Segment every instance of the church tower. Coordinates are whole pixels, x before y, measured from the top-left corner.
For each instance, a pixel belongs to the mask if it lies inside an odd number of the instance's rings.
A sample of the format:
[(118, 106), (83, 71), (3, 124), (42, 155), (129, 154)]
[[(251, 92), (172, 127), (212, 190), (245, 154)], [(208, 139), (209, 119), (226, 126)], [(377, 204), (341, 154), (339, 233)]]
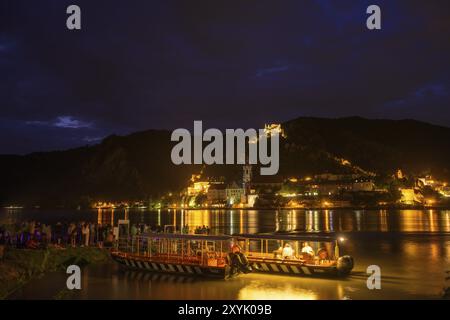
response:
[(250, 185), (252, 178), (252, 165), (248, 164), (245, 164), (243, 167), (243, 188), (246, 196), (247, 195), (250, 193)]

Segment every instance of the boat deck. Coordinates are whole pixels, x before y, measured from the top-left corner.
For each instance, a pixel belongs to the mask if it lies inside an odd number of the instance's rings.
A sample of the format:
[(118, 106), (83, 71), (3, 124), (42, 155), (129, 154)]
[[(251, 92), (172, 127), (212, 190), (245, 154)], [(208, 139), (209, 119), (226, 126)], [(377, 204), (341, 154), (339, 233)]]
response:
[(227, 265), (224, 257), (203, 257), (203, 260), (201, 257), (193, 255), (189, 256), (183, 256), (175, 254), (158, 254), (148, 255), (136, 254), (116, 251), (111, 254), (122, 258), (131, 259), (144, 262), (144, 261), (151, 262), (160, 263), (183, 264), (191, 265), (195, 266), (216, 267), (223, 268)]

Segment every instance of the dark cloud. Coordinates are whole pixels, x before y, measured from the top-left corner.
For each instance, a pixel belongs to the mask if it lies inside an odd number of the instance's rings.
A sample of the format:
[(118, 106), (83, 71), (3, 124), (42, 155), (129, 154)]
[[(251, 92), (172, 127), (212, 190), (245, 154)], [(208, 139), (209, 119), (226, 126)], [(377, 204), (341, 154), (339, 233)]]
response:
[[(194, 119), (204, 120), (207, 126), (227, 127), (258, 126), (267, 121), (281, 121), (303, 115), (333, 117), (355, 115), (380, 118), (412, 118), (450, 126), (449, 97), (449, 48), (450, 22), (448, 18), (449, 1), (376, 1), (382, 8), (382, 30), (370, 32), (365, 27), (366, 11), (369, 1), (277, 1), (273, 0), (245, 1), (135, 1), (111, 0), (83, 1), (49, 0), (34, 2), (19, 0), (0, 0), (0, 153), (37, 151), (71, 147), (96, 142), (107, 134), (120, 134), (151, 128), (191, 127)], [(82, 30), (74, 32), (65, 28), (66, 6), (76, 3), (82, 8)]]

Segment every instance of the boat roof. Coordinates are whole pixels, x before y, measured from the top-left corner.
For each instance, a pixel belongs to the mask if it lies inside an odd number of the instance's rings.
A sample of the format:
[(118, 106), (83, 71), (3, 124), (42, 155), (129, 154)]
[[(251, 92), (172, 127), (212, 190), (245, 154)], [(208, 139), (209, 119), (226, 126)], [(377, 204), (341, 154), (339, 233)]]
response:
[(222, 241), (231, 240), (237, 238), (251, 239), (258, 240), (275, 240), (298, 241), (332, 242), (338, 238), (334, 235), (320, 234), (311, 233), (295, 234), (279, 234), (273, 233), (251, 234), (220, 235), (187, 234), (167, 233), (149, 233), (141, 236), (147, 237), (163, 239), (172, 239), (195, 240), (200, 241), (204, 240), (209, 241)]
[(201, 240), (212, 241), (220, 241), (231, 240), (232, 238), (231, 236), (225, 235), (213, 235), (191, 234), (187, 234), (167, 233), (149, 233), (142, 236), (163, 239), (175, 239), (192, 240), (203, 241)]
[(305, 241), (328, 242), (333, 242), (338, 238), (335, 236), (319, 234), (279, 234), (267, 233), (265, 234), (235, 234), (234, 237), (240, 238), (260, 240), (262, 239), (269, 240), (276, 240), (297, 241)]

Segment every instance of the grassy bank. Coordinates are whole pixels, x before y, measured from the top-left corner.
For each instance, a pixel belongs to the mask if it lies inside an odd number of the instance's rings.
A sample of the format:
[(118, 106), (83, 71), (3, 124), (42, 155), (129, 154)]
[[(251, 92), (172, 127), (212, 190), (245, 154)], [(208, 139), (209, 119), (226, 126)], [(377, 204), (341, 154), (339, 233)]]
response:
[(47, 272), (61, 270), (65, 270), (68, 265), (74, 264), (81, 266), (89, 264), (102, 263), (109, 260), (109, 255), (106, 250), (95, 248), (72, 248), (62, 249), (50, 248), (43, 250), (9, 249), (5, 251), (4, 256), (0, 261), (0, 299), (4, 299), (14, 291), (25, 284), (33, 278), (41, 276)]

